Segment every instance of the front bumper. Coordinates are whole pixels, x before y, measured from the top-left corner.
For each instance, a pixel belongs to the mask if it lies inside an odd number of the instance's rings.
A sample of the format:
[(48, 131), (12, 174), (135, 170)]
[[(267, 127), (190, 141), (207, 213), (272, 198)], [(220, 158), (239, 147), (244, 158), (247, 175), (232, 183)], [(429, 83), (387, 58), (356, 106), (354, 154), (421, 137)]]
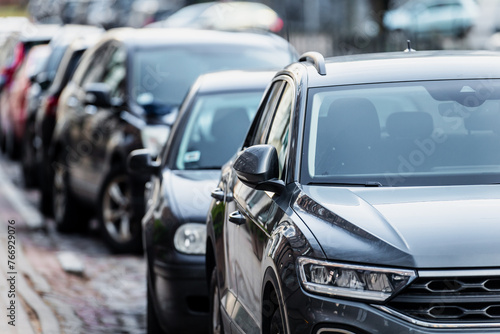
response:
[(313, 334), (344, 333), (362, 334), (373, 333), (395, 333), (430, 334), (449, 333), (474, 334), (495, 333), (500, 334), (500, 327), (493, 328), (474, 326), (465, 327), (424, 324), (411, 323), (411, 319), (404, 320), (375, 306), (356, 301), (345, 300), (313, 295), (300, 288), (286, 300), (287, 318), (291, 333), (309, 333)]
[(155, 285), (154, 289), (156, 297), (158, 317), (163, 324), (168, 330), (169, 333), (205, 333), (209, 325), (208, 320), (209, 303), (208, 300), (208, 291), (204, 264), (168, 264), (156, 262), (154, 266)]

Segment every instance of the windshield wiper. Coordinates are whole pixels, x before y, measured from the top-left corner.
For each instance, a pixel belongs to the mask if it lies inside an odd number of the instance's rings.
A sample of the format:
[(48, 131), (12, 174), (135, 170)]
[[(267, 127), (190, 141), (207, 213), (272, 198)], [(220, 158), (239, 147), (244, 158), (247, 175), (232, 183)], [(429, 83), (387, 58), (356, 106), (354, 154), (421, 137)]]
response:
[(348, 187), (349, 186), (370, 187), (383, 187), (383, 186), (380, 182), (374, 181), (368, 181), (364, 183), (360, 183), (340, 182), (309, 182), (308, 185), (316, 185), (335, 186), (344, 186)]

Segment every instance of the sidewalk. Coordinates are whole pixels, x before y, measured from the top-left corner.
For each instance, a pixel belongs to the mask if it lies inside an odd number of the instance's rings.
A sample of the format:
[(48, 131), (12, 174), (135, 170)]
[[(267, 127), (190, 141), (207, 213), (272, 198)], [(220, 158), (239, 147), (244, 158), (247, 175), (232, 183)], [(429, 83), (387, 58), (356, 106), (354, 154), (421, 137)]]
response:
[(24, 255), (21, 242), (17, 236), (18, 230), (29, 228), (38, 228), (42, 226), (43, 220), (38, 211), (28, 204), (17, 188), (11, 182), (0, 166), (0, 282), (0, 308), (4, 311), (0, 312), (0, 333), (11, 334), (61, 334), (59, 322), (51, 308), (44, 302), (41, 296), (51, 291), (50, 287), (46, 280), (35, 271)]

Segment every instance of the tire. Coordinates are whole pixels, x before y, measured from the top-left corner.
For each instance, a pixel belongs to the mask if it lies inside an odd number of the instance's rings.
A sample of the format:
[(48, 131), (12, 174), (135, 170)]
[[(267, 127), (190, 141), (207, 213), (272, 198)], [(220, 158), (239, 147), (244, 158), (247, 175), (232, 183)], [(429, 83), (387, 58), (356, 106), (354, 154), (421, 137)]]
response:
[(278, 304), (275, 309), (271, 319), (269, 333), (272, 334), (283, 334), (285, 333), (281, 311), (281, 308)]
[(210, 282), (209, 292), (210, 302), (210, 320), (209, 318), (210, 325), (209, 330), (209, 334), (219, 334), (224, 333), (222, 320), (220, 308), (220, 297), (218, 284), (216, 267), (214, 267), (212, 271)]
[(5, 134), (5, 139), (6, 151), (7, 155), (11, 160), (15, 161), (19, 160), (19, 159), (21, 155), (20, 153), (21, 149), (21, 144), (17, 141), (13, 132), (11, 131), (10, 131)]
[(150, 286), (150, 280), (148, 276), (147, 281), (147, 333), (150, 334), (166, 334), (166, 333), (161, 327), (154, 306), (153, 302), (154, 303), (152, 294), (153, 294), (152, 290)]
[(0, 149), (2, 153), (6, 154), (7, 147), (6, 146), (6, 137), (5, 133), (1, 127), (0, 128)]
[(39, 183), (41, 194), (39, 205), (40, 211), (47, 217), (54, 217), (53, 204), (53, 193), (54, 171), (52, 165), (41, 164), (39, 171)]
[(33, 122), (28, 122), (23, 140), (22, 155), (21, 159), (23, 176), (24, 178), (24, 184), (25, 188), (34, 188), (39, 186), (38, 178), (38, 174), (36, 166), (35, 157), (35, 152), (34, 141), (35, 135), (34, 130), (34, 126)]
[(53, 200), (53, 206), (54, 218), (57, 230), (64, 233), (84, 231), (87, 227), (90, 216), (87, 211), (82, 208), (74, 197), (69, 186), (69, 174), (64, 153), (60, 153), (54, 165), (53, 190), (52, 194)]
[(144, 194), (140, 195), (132, 196), (132, 190), (130, 178), (123, 169), (114, 169), (105, 178), (99, 199), (99, 206), (98, 215), (102, 237), (112, 250), (117, 253), (138, 253), (142, 251), (142, 231), (141, 222), (144, 210)]

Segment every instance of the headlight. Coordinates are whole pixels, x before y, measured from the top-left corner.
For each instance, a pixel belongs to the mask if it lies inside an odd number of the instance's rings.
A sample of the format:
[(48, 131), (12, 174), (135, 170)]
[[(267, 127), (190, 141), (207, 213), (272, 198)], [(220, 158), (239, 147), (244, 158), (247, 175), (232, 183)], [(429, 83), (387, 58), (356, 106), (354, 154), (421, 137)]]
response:
[(180, 252), (188, 254), (205, 254), (206, 242), (206, 225), (197, 223), (187, 223), (180, 226), (175, 233), (174, 238), (174, 245), (176, 249)]
[(320, 293), (335, 296), (383, 302), (398, 292), (413, 281), (416, 277), (415, 271), (410, 270), (388, 269), (364, 266), (342, 264), (322, 261), (302, 257), (298, 259), (302, 284), (306, 290), (316, 293)]
[(171, 129), (167, 126), (158, 125), (156, 126), (147, 126), (141, 130), (141, 136), (144, 147), (152, 151), (153, 155), (158, 155), (160, 152), (163, 146), (167, 140)]

